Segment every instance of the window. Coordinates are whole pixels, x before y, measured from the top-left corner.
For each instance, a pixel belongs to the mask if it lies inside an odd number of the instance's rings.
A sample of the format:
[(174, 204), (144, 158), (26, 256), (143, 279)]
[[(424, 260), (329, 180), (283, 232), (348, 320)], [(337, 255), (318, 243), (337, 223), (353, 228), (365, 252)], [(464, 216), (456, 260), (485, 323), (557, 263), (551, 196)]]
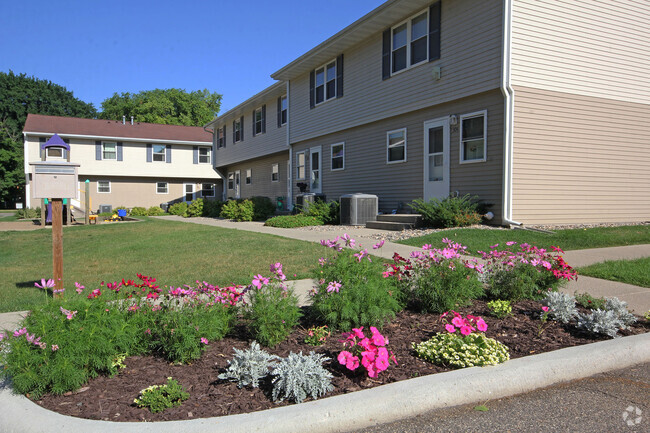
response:
[(460, 119), (461, 138), (460, 149), (460, 162), (479, 162), (486, 161), (486, 139), (487, 127), (486, 123), (487, 112), (484, 111), (462, 115)]
[(211, 183), (203, 183), (202, 185), (202, 189), (201, 193), (202, 197), (215, 197), (215, 184)]
[(224, 148), (226, 145), (225, 137), (226, 135), (226, 129), (225, 125), (221, 128), (217, 129), (217, 148)]
[(207, 147), (201, 147), (198, 149), (199, 153), (199, 163), (207, 163), (207, 164), (211, 163), (211, 149)]
[(168, 194), (168, 183), (166, 182), (157, 182), (156, 185), (156, 190), (157, 194)]
[(102, 142), (102, 159), (105, 160), (117, 160), (117, 143), (115, 142)]
[(230, 172), (232, 173), (228, 173), (228, 178), (227, 189), (229, 190), (233, 190), (234, 188), (234, 173)]
[(318, 104), (336, 97), (336, 62), (333, 61), (315, 70), (315, 103)]
[(428, 61), (433, 61), (440, 58), (440, 46), (441, 2), (438, 1), (425, 10), (407, 19), (384, 31), (382, 47), (382, 79), (388, 79), (393, 74), (397, 73)]
[(165, 156), (166, 146), (164, 145), (160, 145), (154, 144), (153, 147), (153, 161), (158, 162), (165, 162)]
[(111, 191), (111, 186), (110, 181), (99, 180), (101, 181), (97, 181), (97, 192), (100, 193), (110, 193)]
[(246, 169), (245, 176), (245, 184), (246, 184), (250, 185), (252, 182), (252, 170), (250, 169)]
[(66, 157), (66, 149), (65, 149), (61, 147), (48, 147), (44, 150), (46, 150), (46, 159), (50, 160), (53, 159), (65, 159)]
[(288, 108), (288, 101), (286, 95), (279, 98), (278, 99), (278, 127), (282, 127), (281, 126), (286, 124), (287, 122)]
[(253, 111), (253, 136), (266, 132), (266, 105), (265, 105)]
[(339, 143), (331, 145), (331, 171), (341, 170), (345, 169), (344, 168), (344, 143)]
[(305, 178), (305, 152), (300, 152), (296, 154), (296, 163), (297, 175), (296, 179), (299, 180), (304, 180)]
[(405, 162), (407, 154), (406, 153), (406, 128), (387, 132), (387, 163)]
[(233, 143), (240, 142), (238, 141), (243, 141), (243, 115), (241, 118), (234, 121), (233, 122)]
[(278, 182), (279, 180), (279, 165), (278, 163), (274, 163), (273, 165), (272, 163), (272, 172), (271, 181), (274, 182)]

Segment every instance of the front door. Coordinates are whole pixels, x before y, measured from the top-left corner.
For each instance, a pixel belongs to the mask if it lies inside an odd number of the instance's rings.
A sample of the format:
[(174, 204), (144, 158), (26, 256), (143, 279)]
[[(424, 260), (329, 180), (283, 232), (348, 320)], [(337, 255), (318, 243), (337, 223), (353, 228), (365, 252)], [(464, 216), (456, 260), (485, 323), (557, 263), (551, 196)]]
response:
[(449, 121), (447, 117), (428, 121), (424, 123), (424, 200), (427, 201), (433, 198), (444, 198), (448, 196), (450, 191), (449, 176), (449, 164), (450, 160), (449, 153), (450, 142), (449, 133)]
[(240, 198), (240, 182), (241, 174), (240, 170), (236, 170), (238, 171), (235, 171), (234, 184), (235, 198), (238, 199)]
[(192, 183), (185, 183), (184, 186), (184, 201), (188, 203), (194, 201), (195, 197), (194, 184)]
[(310, 148), (310, 192), (315, 193), (322, 193), (322, 173), (321, 146)]

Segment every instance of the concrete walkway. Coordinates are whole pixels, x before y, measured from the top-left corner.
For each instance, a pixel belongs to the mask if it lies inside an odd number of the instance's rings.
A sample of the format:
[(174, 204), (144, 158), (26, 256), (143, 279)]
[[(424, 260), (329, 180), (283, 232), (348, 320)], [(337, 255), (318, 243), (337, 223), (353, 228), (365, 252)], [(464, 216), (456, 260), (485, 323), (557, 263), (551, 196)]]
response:
[[(475, 404), (529, 392), (550, 386), (613, 371), (624, 372), (635, 366), (650, 363), (650, 333), (559, 350), (509, 361), (498, 366), (465, 369), (402, 381), (363, 391), (265, 411), (224, 417), (157, 423), (115, 423), (72, 418), (47, 411), (22, 396), (14, 395), (6, 384), (0, 383), (0, 432), (30, 432), (53, 433), (65, 429), (69, 431), (119, 432), (243, 432), (261, 431), (272, 432), (341, 432), (376, 426), (370, 431), (401, 432), (427, 430), (426, 424), (412, 424), (421, 415), (436, 417), (437, 411), (465, 404)], [(348, 233), (366, 248), (371, 248), (381, 231), (362, 228), (329, 228), (325, 231), (269, 228), (259, 223), (240, 223), (204, 218), (163, 217), (171, 220), (258, 232), (315, 242)], [(595, 296), (616, 296), (628, 302), (630, 308), (640, 314), (650, 309), (650, 289), (585, 277), (581, 277), (564, 290), (569, 293), (587, 291)], [(607, 260), (650, 257), (650, 245), (571, 251), (564, 255), (571, 266), (582, 266)], [(387, 241), (383, 248), (372, 253), (388, 258), (396, 251), (405, 256), (418, 249)], [(0, 314), (0, 329), (14, 329), (26, 312)], [(555, 402), (547, 400), (539, 403), (546, 411), (546, 419), (566, 410), (566, 405), (559, 399)], [(303, 304), (308, 302), (307, 293), (314, 284), (310, 279), (293, 282)], [(535, 423), (530, 430), (522, 429), (520, 423), (498, 425), (496, 431), (541, 431), (548, 430)], [(471, 431), (471, 414), (463, 418), (456, 418), (452, 430)], [(527, 404), (521, 411), (521, 417), (530, 417), (535, 404)], [(628, 431), (646, 431), (649, 414), (644, 413), (642, 428)], [(642, 385), (641, 401), (647, 402), (648, 392)], [(618, 412), (624, 412), (629, 404), (623, 400)], [(623, 390), (630, 384), (621, 382), (617, 390)], [(401, 424), (377, 425), (407, 419)], [(558, 391), (555, 395), (564, 395), (566, 391)], [(590, 407), (598, 403), (587, 402)]]

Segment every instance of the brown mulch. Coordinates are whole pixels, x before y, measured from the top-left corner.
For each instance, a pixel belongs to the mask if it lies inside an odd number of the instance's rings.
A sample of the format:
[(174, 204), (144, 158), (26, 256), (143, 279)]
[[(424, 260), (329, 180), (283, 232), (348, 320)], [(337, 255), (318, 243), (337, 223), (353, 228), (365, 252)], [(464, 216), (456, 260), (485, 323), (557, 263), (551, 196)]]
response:
[[(274, 403), (270, 398), (271, 385), (269, 380), (257, 389), (238, 389), (236, 385), (217, 378), (232, 357), (234, 347), (242, 349), (248, 347), (249, 341), (243, 328), (234, 331), (235, 336), (210, 343), (200, 360), (188, 365), (172, 365), (160, 358), (135, 356), (125, 359), (126, 368), (114, 377), (100, 377), (93, 379), (78, 391), (64, 395), (46, 395), (37, 403), (45, 408), (67, 415), (97, 420), (128, 421), (153, 421), (182, 420), (244, 413), (268, 409), (290, 403)], [(305, 344), (304, 339), (311, 324), (306, 321), (285, 342), (267, 351), (285, 357), (290, 351), (307, 353), (312, 350), (326, 354), (330, 359), (324, 366), (333, 373), (335, 389), (328, 396), (346, 393), (406, 379), (450, 370), (413, 357), (411, 343), (425, 340), (438, 332), (444, 332), (444, 326), (437, 314), (419, 314), (404, 310), (381, 333), (390, 339), (389, 349), (394, 352), (399, 365), (392, 365), (375, 380), (362, 375), (363, 367), (352, 373), (337, 363), (336, 357), (342, 348), (339, 334), (331, 334), (325, 345), (316, 347)], [(497, 319), (488, 315), (488, 309), (483, 301), (475, 301), (474, 306), (460, 309), (461, 313), (482, 316), (488, 324), (487, 336), (498, 340), (509, 347), (511, 359), (593, 342), (610, 338), (589, 336), (552, 321), (546, 323), (543, 332), (539, 334), (539, 313), (541, 304), (531, 301), (520, 301), (513, 306), (513, 316), (505, 319)], [(169, 376), (177, 380), (191, 396), (180, 406), (157, 414), (135, 407), (133, 401), (141, 390), (153, 384), (164, 384)], [(622, 335), (640, 334), (650, 330), (649, 323), (642, 319), (630, 330), (621, 332)]]

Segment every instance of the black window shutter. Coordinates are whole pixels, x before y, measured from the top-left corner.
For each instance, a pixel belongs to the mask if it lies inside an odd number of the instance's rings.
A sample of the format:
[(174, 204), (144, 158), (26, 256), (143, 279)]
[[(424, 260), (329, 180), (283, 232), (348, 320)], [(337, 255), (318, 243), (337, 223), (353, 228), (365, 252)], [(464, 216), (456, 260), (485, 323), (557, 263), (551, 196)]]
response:
[(315, 92), (315, 72), (313, 69), (310, 73), (310, 108), (314, 108), (315, 106), (314, 94)]
[(199, 162), (199, 150), (198, 146), (193, 146), (193, 164), (198, 164)]
[(391, 72), (391, 29), (389, 28), (383, 32), (382, 55), (382, 79), (385, 80), (390, 78)]
[(241, 133), (240, 136), (240, 140), (243, 141), (244, 139), (244, 116), (242, 115), (240, 119), (240, 125), (241, 125), (240, 129)]
[(172, 146), (170, 145), (166, 145), (166, 163), (171, 163), (171, 154)]
[(277, 126), (278, 128), (281, 127), (282, 123), (281, 117), (282, 105), (282, 97), (278, 97), (277, 102)]
[[(233, 133), (232, 131), (233, 137), (233, 145), (236, 141), (236, 136), (235, 132), (236, 130), (235, 125), (235, 121), (233, 121)], [(224, 135), (225, 137), (225, 134)]]
[(227, 142), (226, 135), (226, 126), (224, 123), (223, 130), (223, 145), (222, 147), (226, 148), (226, 140)]
[(429, 61), (433, 61), (439, 59), (441, 54), (440, 51), (441, 40), (440, 36), (441, 20), (441, 1), (439, 1), (430, 6), (429, 17)]
[(336, 97), (339, 98), (343, 96), (343, 54), (342, 54), (337, 57), (336, 64), (337, 82)]
[(117, 142), (116, 148), (117, 147), (116, 151), (117, 155), (117, 161), (123, 161), (123, 143), (121, 142)]
[(102, 160), (102, 146), (101, 141), (96, 141), (95, 144), (96, 156), (96, 160)]
[(262, 111), (261, 115), (262, 119), (262, 131), (260, 132), (265, 133), (266, 131), (266, 107), (265, 103), (262, 107)]
[(252, 136), (254, 137), (256, 134), (256, 121), (255, 110), (253, 110), (252, 117)]
[(152, 157), (153, 153), (152, 144), (147, 144), (146, 147), (146, 162), (152, 162)]

